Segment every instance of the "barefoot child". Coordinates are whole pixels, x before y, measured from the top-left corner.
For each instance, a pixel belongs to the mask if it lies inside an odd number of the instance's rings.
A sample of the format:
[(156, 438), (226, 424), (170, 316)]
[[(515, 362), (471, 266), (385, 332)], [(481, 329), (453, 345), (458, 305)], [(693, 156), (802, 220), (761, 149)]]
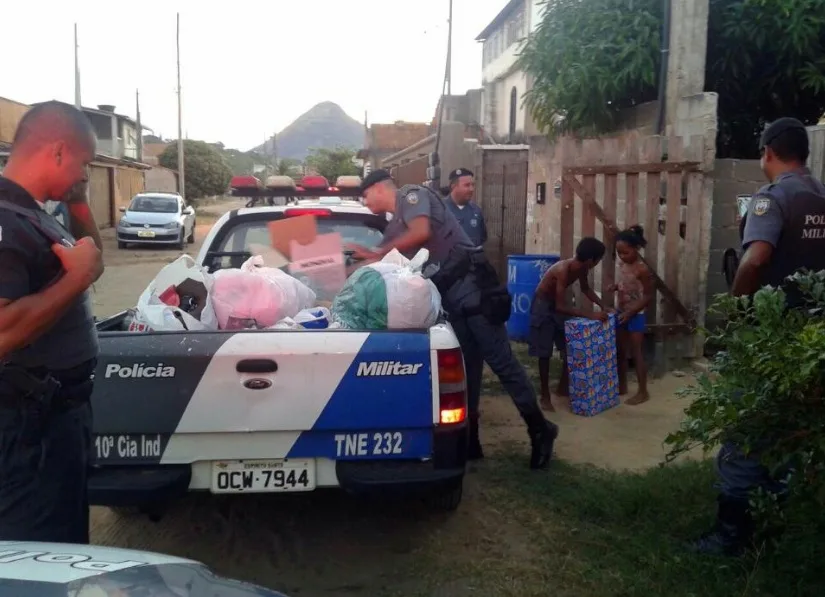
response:
[(647, 386), (647, 373), (643, 353), (643, 345), (646, 322), (644, 310), (654, 297), (655, 291), (653, 278), (647, 266), (639, 257), (639, 250), (646, 245), (642, 227), (637, 225), (616, 234), (616, 252), (619, 258), (618, 283), (610, 290), (618, 292), (619, 327), (617, 331), (618, 355), (618, 367), (620, 394), (626, 394), (628, 390), (627, 386), (628, 356), (633, 355), (638, 381), (638, 389), (636, 394), (625, 402), (630, 405), (637, 405), (647, 401), (649, 397)]
[[(554, 411), (549, 388), (549, 364), (555, 344), (564, 365), (557, 392), (560, 396), (567, 396), (569, 374), (565, 354), (565, 343), (564, 320), (568, 317), (583, 317), (591, 319), (606, 320), (608, 316), (600, 299), (590, 287), (587, 278), (589, 271), (597, 265), (604, 255), (605, 247), (601, 241), (591, 237), (585, 237), (578, 243), (575, 257), (557, 262), (544, 275), (537, 288), (531, 307), (529, 345), (530, 355), (538, 358), (541, 387), (541, 406), (547, 410)], [(567, 304), (565, 291), (577, 280), (580, 285), (582, 293), (602, 310), (602, 312), (583, 311)]]

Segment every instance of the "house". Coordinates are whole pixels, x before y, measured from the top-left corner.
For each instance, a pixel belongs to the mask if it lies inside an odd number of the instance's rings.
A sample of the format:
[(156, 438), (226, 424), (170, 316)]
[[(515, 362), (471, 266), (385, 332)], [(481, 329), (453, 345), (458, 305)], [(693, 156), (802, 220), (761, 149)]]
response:
[(385, 158), (425, 139), (435, 132), (435, 127), (429, 123), (395, 121), (397, 122), (390, 124), (373, 124), (365, 128), (365, 143), (363, 148), (357, 152), (356, 159), (363, 160), (363, 166), (366, 172), (381, 167)]
[(525, 94), (530, 88), (529, 76), (518, 67), (518, 53), (524, 42), (539, 23), (544, 0), (510, 0), (499, 13), (475, 39), (483, 43), (482, 60), (482, 80), (481, 123), (486, 134), (499, 142), (517, 143), (538, 132), (523, 102)]
[(138, 125), (136, 121), (129, 117), (115, 113), (115, 105), (98, 105), (97, 109), (83, 107), (82, 110), (89, 119), (95, 131), (98, 141), (98, 153), (120, 159), (141, 161)]
[[(88, 116), (98, 137), (98, 153), (89, 168), (89, 203), (98, 225), (102, 228), (114, 225), (119, 207), (127, 205), (133, 196), (145, 189), (145, 173), (153, 167), (138, 161), (137, 124), (130, 117), (114, 114), (114, 106), (98, 106), (98, 109), (82, 108), (83, 112)], [(29, 105), (0, 97), (0, 173), (5, 165), (19, 121), (29, 109)]]

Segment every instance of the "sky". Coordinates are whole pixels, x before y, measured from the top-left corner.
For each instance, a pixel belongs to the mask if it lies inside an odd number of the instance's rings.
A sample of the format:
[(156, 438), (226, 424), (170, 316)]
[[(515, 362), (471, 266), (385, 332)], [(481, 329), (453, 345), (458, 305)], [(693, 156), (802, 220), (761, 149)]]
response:
[[(334, 101), (360, 123), (367, 112), (369, 122), (431, 121), (441, 91), (447, 48), (448, 0), (235, 0), (210, 3), (193, 0), (145, 0), (140, 3), (92, 0), (3, 2), (3, 55), (0, 67), (0, 96), (25, 103), (55, 99), (74, 103), (73, 25), (78, 26), (82, 105), (115, 104), (117, 112), (135, 117), (135, 92), (139, 90), (142, 123), (167, 138), (177, 138), (176, 64), (176, 12), (180, 12), (181, 60), (184, 135), (245, 150), (261, 143), (320, 101)], [(504, 6), (508, 0), (453, 0), (453, 33), (452, 94), (481, 86), (481, 44), (474, 39)]]

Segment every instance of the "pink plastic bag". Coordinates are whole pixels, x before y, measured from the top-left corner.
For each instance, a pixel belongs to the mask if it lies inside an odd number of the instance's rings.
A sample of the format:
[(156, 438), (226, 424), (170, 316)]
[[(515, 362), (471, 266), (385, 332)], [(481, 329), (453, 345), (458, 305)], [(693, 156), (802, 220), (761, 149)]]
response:
[(312, 306), (315, 300), (315, 294), (301, 282), (279, 270), (256, 266), (257, 262), (253, 258), (243, 265), (241, 269), (220, 270), (214, 274), (209, 292), (220, 329), (237, 329), (247, 327), (268, 328), (287, 317), (295, 317), (301, 310)]

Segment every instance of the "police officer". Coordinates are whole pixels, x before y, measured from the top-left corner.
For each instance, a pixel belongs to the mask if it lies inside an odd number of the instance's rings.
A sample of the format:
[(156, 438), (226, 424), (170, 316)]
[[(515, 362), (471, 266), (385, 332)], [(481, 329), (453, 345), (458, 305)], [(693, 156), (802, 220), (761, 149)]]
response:
[(474, 175), (469, 169), (459, 168), (449, 173), (450, 190), (446, 203), (472, 242), (476, 246), (483, 246), (487, 239), (487, 231), (483, 215), (479, 206), (471, 201), (475, 191)]
[(530, 463), (531, 468), (545, 468), (550, 460), (558, 428), (544, 418), (538, 404), (536, 394), (523, 368), (512, 352), (504, 323), (510, 309), (510, 296), (500, 289), (496, 275), (482, 253), (467, 236), (443, 199), (429, 189), (418, 185), (407, 185), (398, 190), (387, 170), (377, 170), (370, 173), (361, 184), (366, 206), (374, 213), (383, 214), (389, 213), (393, 216), (386, 229), (381, 247), (376, 251), (354, 246), (354, 257), (370, 262), (376, 261), (394, 249), (411, 258), (421, 247), (429, 250), (429, 261), (425, 269), (439, 269), (431, 278), (442, 295), (442, 303), (461, 345), (466, 365), (470, 440), (469, 457), (476, 460), (483, 457), (478, 431), (478, 418), (483, 364), (485, 360), (511, 396), (527, 426), (532, 448)]
[(72, 197), (69, 210), (77, 230), (89, 232), (78, 241), (42, 208), (46, 199), (65, 199), (87, 180), (87, 169), (96, 152), (96, 139), (87, 117), (73, 107), (56, 101), (33, 106), (19, 122), (8, 163), (0, 180), (0, 481), (0, 540), (88, 543), (88, 520), (87, 471), (90, 463), (92, 414), (89, 402), (98, 347), (88, 288), (104, 271), (100, 251), (92, 237), (98, 233), (85, 198)]
[[(809, 153), (809, 142), (805, 125), (793, 118), (782, 118), (768, 125), (760, 138), (761, 168), (770, 182), (756, 193), (751, 200), (741, 229), (744, 254), (737, 270), (731, 291), (734, 296), (751, 296), (764, 285), (782, 286), (786, 290), (789, 307), (799, 306), (799, 297), (793, 287), (785, 282), (787, 277), (804, 268), (816, 271), (825, 269), (825, 185), (813, 177), (805, 166)], [(694, 549), (705, 553), (738, 555), (749, 545), (753, 531), (748, 502), (751, 490), (761, 488), (780, 495), (783, 488), (760, 462), (758, 454), (751, 452), (747, 455), (733, 442), (725, 442), (717, 457), (719, 490), (716, 527), (693, 544)]]

